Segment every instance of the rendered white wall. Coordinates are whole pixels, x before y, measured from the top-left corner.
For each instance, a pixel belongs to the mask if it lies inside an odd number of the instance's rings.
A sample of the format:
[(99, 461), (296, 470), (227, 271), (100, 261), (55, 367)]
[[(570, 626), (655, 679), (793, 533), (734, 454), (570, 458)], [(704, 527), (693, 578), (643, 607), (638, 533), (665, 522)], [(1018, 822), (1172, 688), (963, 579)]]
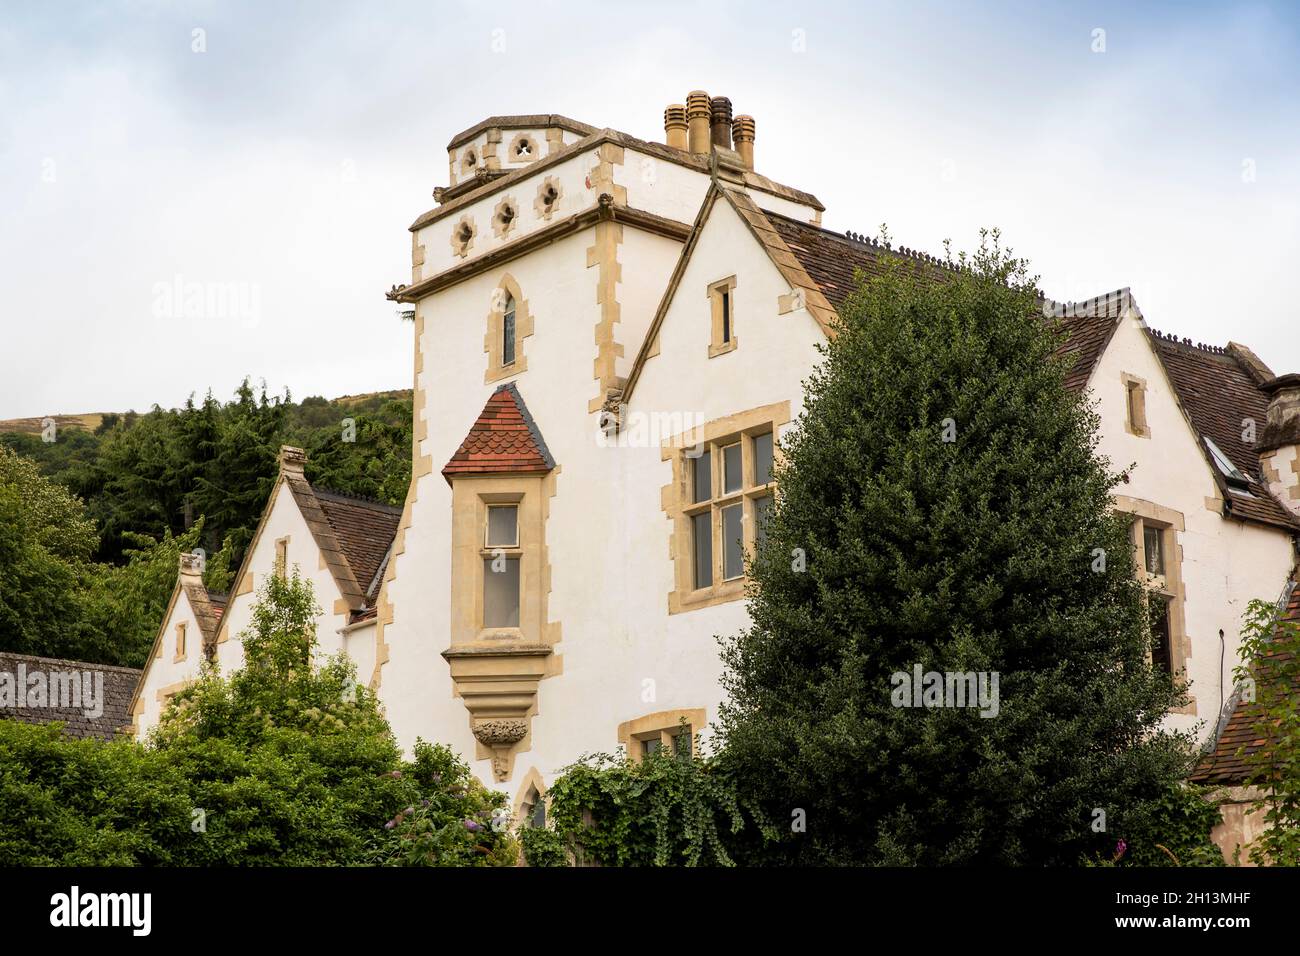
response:
[[(1187, 670), (1197, 707), (1196, 716), (1173, 714), (1168, 717), (1168, 726), (1190, 730), (1202, 721), (1201, 740), (1214, 732), (1220, 699), (1232, 697), (1232, 668), (1237, 665), (1241, 616), (1252, 597), (1275, 601), (1292, 569), (1292, 544), (1287, 533), (1224, 518), (1205, 503), (1219, 494), (1198, 440), (1178, 404), (1139, 318), (1123, 318), (1111, 342), (1093, 372), (1088, 386), (1101, 418), (1099, 453), (1108, 457), (1117, 470), (1136, 462), (1127, 485), (1120, 485), (1116, 493), (1153, 502), (1183, 513), (1186, 530), (1176, 536), (1183, 550), (1182, 576), (1186, 593), (1185, 620), (1192, 651)], [(1123, 372), (1146, 380), (1146, 415), (1151, 437), (1143, 439), (1126, 431), (1127, 403)], [(1220, 628), (1225, 634), (1221, 655)]]

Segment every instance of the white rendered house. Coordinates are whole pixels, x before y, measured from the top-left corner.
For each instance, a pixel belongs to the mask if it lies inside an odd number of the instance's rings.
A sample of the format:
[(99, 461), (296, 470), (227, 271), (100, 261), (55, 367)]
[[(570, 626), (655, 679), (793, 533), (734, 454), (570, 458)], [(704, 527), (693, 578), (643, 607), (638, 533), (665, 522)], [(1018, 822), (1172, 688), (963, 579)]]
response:
[[(687, 745), (677, 729), (706, 735), (722, 697), (716, 635), (736, 633), (746, 625), (742, 547), (751, 547), (772, 493), (770, 470), (782, 433), (802, 410), (802, 385), (859, 268), (871, 273), (885, 254), (935, 259), (820, 228), (823, 207), (811, 194), (769, 181), (754, 170), (754, 120), (732, 114), (729, 100), (696, 92), (665, 112), (665, 143), (652, 143), (554, 115), (494, 116), (454, 137), (448, 147), (450, 182), (412, 225), (412, 280), (388, 294), (415, 311), (413, 479), (401, 512), (355, 501), (354, 544), (341, 529), (340, 503), (306, 483), (293, 449), (210, 643), (222, 666), (235, 666), (255, 587), (281, 556), (313, 577), (324, 610), (318, 629), (323, 651), (346, 650), (381, 700), (400, 744), (440, 740), (465, 755), (482, 779), (508, 791), (518, 807), (532, 806), (561, 768), (588, 752)], [(1295, 398), (1247, 348), (1203, 348), (1152, 333), (1127, 289), (1080, 304), (1043, 303), (1045, 315), (1069, 333), (1066, 349), (1078, 356), (1070, 387), (1089, 390), (1102, 417), (1102, 452), (1120, 467), (1135, 463), (1115, 507), (1132, 515), (1139, 564), (1168, 607), (1160, 661), (1192, 678), (1193, 704), (1169, 720), (1211, 736), (1230, 701), (1237, 623), (1249, 598), (1275, 597), (1292, 577), (1300, 512), (1296, 439), (1265, 449), (1245, 423), (1279, 416)], [(134, 705), (138, 734), (155, 724), (161, 700), (197, 672), (199, 657), (174, 654), (175, 629), (195, 615), (184, 573)]]

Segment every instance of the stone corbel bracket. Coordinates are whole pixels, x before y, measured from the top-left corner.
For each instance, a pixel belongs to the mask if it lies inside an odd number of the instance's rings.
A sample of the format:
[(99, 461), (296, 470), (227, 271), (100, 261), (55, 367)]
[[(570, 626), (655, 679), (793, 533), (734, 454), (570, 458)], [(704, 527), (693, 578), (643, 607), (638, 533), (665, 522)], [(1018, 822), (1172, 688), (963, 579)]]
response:
[(479, 745), (478, 759), (491, 759), (495, 780), (500, 783), (510, 779), (515, 755), (527, 749), (531, 717), (536, 711), (538, 685), (546, 672), (546, 658), (553, 653), (550, 645), (516, 643), (484, 642), (456, 645), (441, 653), (448, 662), (457, 694), (462, 698), (469, 713), (471, 729)]

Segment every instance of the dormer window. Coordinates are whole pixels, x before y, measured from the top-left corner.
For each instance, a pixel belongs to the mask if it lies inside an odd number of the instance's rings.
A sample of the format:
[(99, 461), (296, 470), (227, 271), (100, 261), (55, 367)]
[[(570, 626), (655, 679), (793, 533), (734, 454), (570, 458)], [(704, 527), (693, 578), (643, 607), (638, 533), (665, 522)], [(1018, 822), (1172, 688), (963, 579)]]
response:
[(1213, 462), (1229, 486), (1243, 491), (1249, 488), (1249, 480), (1208, 436), (1204, 436), (1204, 440)]

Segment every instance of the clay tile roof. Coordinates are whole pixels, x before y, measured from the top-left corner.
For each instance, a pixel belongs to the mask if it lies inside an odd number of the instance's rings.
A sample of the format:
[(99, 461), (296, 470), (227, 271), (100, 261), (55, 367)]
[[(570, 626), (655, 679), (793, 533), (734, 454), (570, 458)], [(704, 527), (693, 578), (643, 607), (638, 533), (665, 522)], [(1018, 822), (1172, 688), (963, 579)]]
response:
[(511, 473), (545, 473), (554, 468), (555, 463), (514, 382), (501, 386), (492, 394), (464, 440), (442, 471), (448, 482), (454, 476)]
[(1300, 524), (1260, 483), (1261, 467), (1254, 445), (1243, 438), (1243, 420), (1253, 418), (1258, 433), (1264, 430), (1268, 396), (1259, 386), (1256, 375), (1228, 349), (1199, 345), (1151, 332), (1152, 341), (1182, 406), (1199, 436), (1208, 437), (1250, 481), (1249, 495), (1238, 493), (1227, 487), (1216, 469), (1214, 474), (1224, 492), (1226, 513), (1237, 518), (1297, 531)]
[(63, 733), (78, 738), (111, 739), (132, 723), (130, 708), (134, 692), (143, 671), (134, 669), (75, 661), (6, 653), (0, 653), (0, 673), (14, 675), (4, 681), (11, 682), (18, 693), (20, 668), (29, 678), (38, 673), (44, 674), (47, 690), (46, 703), (56, 703), (48, 695), (49, 682), (52, 674), (72, 674), (85, 687), (83, 674), (90, 674), (92, 694), (102, 678), (102, 714), (97, 717), (86, 716), (87, 707), (27, 706), (29, 697), (13, 700), (20, 706), (9, 707), (7, 701), (0, 705), (0, 719), (7, 718), (33, 724), (64, 722)]
[(363, 588), (368, 604), (373, 601), (377, 588), (375, 580), (386, 558), (397, 531), (403, 509), (370, 499), (350, 495), (314, 487), (315, 494), (358, 584)]
[[(1254, 706), (1245, 700), (1238, 700), (1213, 749), (1204, 755), (1191, 775), (1193, 781), (1206, 784), (1234, 785), (1243, 783), (1248, 774), (1246, 757), (1259, 751), (1266, 741), (1263, 729), (1257, 725), (1257, 717)], [(1283, 619), (1300, 622), (1300, 586), (1293, 587)], [(1295, 691), (1300, 693), (1300, 686)]]

